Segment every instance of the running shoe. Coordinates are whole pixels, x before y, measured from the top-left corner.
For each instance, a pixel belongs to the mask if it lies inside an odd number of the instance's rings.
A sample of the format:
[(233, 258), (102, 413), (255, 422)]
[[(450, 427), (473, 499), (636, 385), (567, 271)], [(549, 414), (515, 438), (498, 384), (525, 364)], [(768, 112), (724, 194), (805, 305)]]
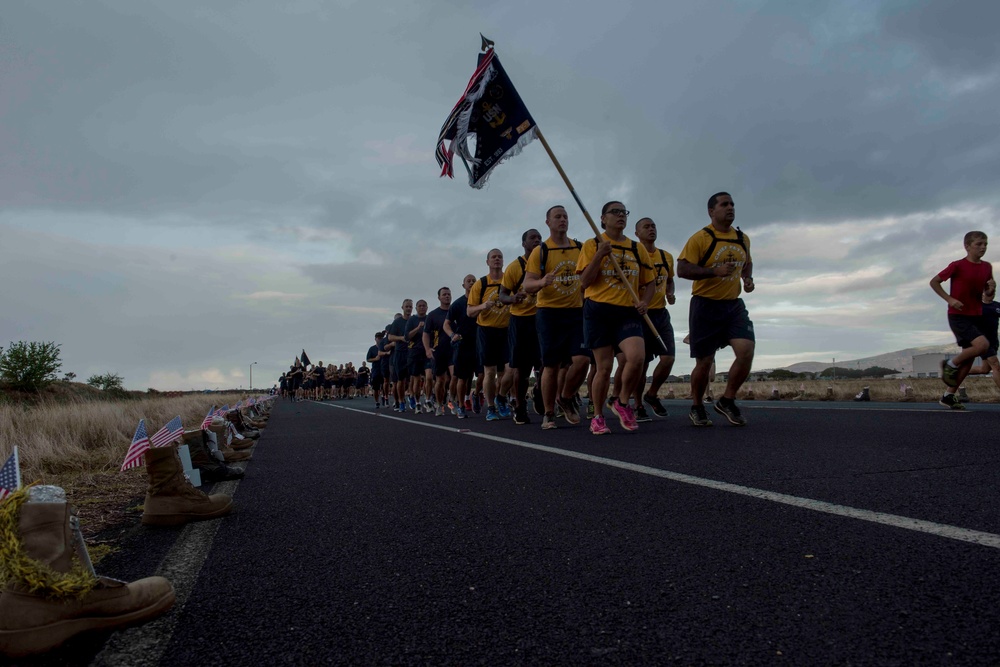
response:
[(745, 426), (747, 422), (734, 400), (724, 397), (720, 397), (714, 404), (714, 410), (725, 417), (733, 426)]
[(410, 409), (415, 411), (418, 406), (416, 401), (414, 397), (412, 395), (406, 397), (407, 404), (408, 404)]
[(455, 411), (456, 417), (459, 419), (466, 419), (467, 417), (466, 410), (462, 406), (458, 406)]
[(576, 409), (576, 408), (572, 399), (567, 399), (560, 397), (558, 400), (558, 404), (562, 409), (563, 415), (568, 423), (575, 425), (580, 423), (580, 416)]
[(435, 402), (428, 398), (424, 398), (424, 406), (426, 411), (431, 412), (435, 410)]
[(634, 431), (638, 429), (638, 425), (630, 405), (624, 404), (616, 400), (611, 410), (618, 416), (622, 428), (628, 431)]
[(463, 405), (465, 411), (468, 412), (472, 412), (473, 410), (473, 405), (471, 399), (467, 398), (466, 398)]
[(414, 414), (421, 414), (422, 410), (420, 404), (416, 404), (416, 405), (413, 409)]
[(713, 422), (709, 418), (704, 405), (693, 405), (689, 414), (689, 416), (694, 426), (712, 426)]
[(588, 401), (586, 413), (586, 417), (589, 419), (594, 419), (596, 411), (593, 401)]
[(958, 387), (957, 377), (958, 378), (959, 369), (955, 367), (950, 366), (947, 361), (941, 361), (941, 377), (945, 384), (950, 387)]
[(532, 402), (535, 413), (540, 416), (544, 415), (544, 406), (540, 383), (537, 379), (532, 392)]
[(502, 399), (499, 396), (494, 399), (494, 404), (496, 411), (499, 415), (500, 418), (510, 418), (512, 413), (511, 409), (506, 399)]
[(550, 430), (558, 428), (554, 414), (545, 414), (542, 421), (541, 428), (544, 430)]
[(513, 420), (515, 424), (520, 425), (530, 424), (531, 422), (525, 407), (519, 407), (514, 410), (513, 415)]
[(479, 397), (478, 393), (474, 393), (472, 397), (472, 411), (478, 415), (481, 411), (482, 406)]
[(375, 408), (376, 410), (380, 409), (381, 405), (379, 401), (375, 401)]
[(642, 423), (651, 422), (652, 418), (648, 414), (643, 406), (639, 405), (635, 411), (635, 418), (637, 423)]
[(606, 406), (612, 409), (614, 405), (617, 401), (617, 397), (613, 396), (609, 396), (606, 402)]
[(495, 408), (493, 407), (488, 407), (487, 410), (486, 421), (499, 421), (500, 417)]
[(593, 435), (602, 435), (611, 433), (611, 432), (607, 425), (603, 416), (597, 416), (590, 421), (590, 430)]
[(453, 400), (449, 399), (447, 402), (447, 407), (450, 411), (454, 411), (455, 409), (455, 404)]
[(939, 401), (940, 405), (951, 408), (953, 410), (958, 410), (962, 411), (966, 410), (965, 405), (958, 400), (954, 394), (944, 394)]
[(659, 398), (655, 396), (651, 396), (647, 394), (643, 396), (643, 401), (648, 405), (649, 405), (655, 415), (659, 417), (667, 417), (668, 413)]
[(436, 410), (435, 415), (436, 417), (440, 417), (445, 416), (445, 406), (441, 406)]

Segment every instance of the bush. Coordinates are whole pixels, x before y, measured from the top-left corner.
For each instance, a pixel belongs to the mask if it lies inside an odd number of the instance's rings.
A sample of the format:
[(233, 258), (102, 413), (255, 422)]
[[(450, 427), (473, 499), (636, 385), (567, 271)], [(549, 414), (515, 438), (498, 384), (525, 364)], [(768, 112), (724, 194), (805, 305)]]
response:
[(93, 375), (87, 380), (87, 384), (110, 393), (123, 393), (123, 377), (117, 374), (108, 372), (102, 375)]
[(18, 390), (40, 390), (55, 381), (57, 371), (61, 368), (60, 353), (60, 346), (52, 342), (32, 342), (21, 341), (10, 343), (8, 349), (0, 354), (0, 378), (11, 387)]

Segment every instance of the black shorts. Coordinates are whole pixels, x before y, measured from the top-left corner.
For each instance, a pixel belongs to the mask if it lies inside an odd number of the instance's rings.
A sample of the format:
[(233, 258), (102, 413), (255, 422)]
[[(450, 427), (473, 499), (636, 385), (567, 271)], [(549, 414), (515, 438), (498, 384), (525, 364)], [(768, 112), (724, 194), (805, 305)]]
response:
[(981, 336), (990, 337), (983, 333), (984, 325), (983, 318), (980, 316), (948, 314), (948, 322), (950, 327), (955, 336), (957, 344), (964, 349), (972, 346), (972, 341)]
[(535, 316), (517, 316), (511, 315), (508, 328), (508, 351), (511, 367), (522, 370), (528, 370), (541, 367), (540, 354)]
[(435, 377), (441, 377), (449, 374), (449, 367), (452, 362), (452, 352), (449, 344), (447, 342), (435, 350), (431, 365), (432, 372)]
[(382, 388), (384, 380), (382, 374), (376, 374), (371, 376), (371, 385), (374, 391), (378, 391)]
[(544, 367), (558, 367), (570, 365), (574, 356), (590, 356), (590, 352), (583, 347), (583, 308), (547, 308), (539, 307), (536, 312), (536, 329), (539, 343), (541, 362)]
[(691, 296), (689, 315), (690, 353), (691, 358), (703, 358), (713, 356), (717, 350), (728, 346), (733, 339), (743, 339), (755, 341), (754, 328), (742, 299), (726, 300), (714, 300), (699, 296)]
[(477, 353), (475, 341), (462, 339), (457, 345), (453, 345), (452, 350), (451, 363), (455, 377), (462, 380), (470, 381), (475, 373), (477, 366)]
[(669, 314), (666, 308), (647, 311), (648, 315), (660, 337), (666, 346), (664, 351), (647, 325), (643, 322), (646, 350), (646, 363), (651, 362), (656, 356), (676, 356), (674, 333)]
[(393, 356), (393, 374), (391, 378), (394, 381), (406, 381), (409, 377), (408, 358), (405, 352), (401, 352)]
[(479, 364), (483, 367), (496, 367), (501, 370), (508, 362), (507, 328), (480, 326), (478, 332), (477, 348)]
[(411, 356), (409, 359), (408, 370), (410, 377), (424, 377), (424, 372), (427, 367), (427, 357), (423, 354)]
[(636, 337), (642, 338), (644, 323), (641, 316), (634, 306), (620, 306), (586, 299), (583, 307), (584, 345), (592, 350), (604, 347), (616, 347), (623, 341), (629, 338)]

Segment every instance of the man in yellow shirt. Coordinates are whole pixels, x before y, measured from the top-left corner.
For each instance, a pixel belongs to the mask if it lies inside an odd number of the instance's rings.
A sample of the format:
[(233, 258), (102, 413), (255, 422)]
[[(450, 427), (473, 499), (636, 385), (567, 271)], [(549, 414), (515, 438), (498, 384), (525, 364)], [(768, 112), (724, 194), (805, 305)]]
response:
[[(590, 430), (595, 436), (610, 433), (603, 416), (604, 403), (608, 393), (616, 346), (624, 354), (625, 362), (622, 374), (622, 397), (627, 401), (637, 390), (645, 357), (644, 330), (642, 315), (646, 313), (655, 291), (652, 287), (656, 275), (646, 248), (623, 235), (629, 213), (620, 201), (610, 201), (602, 207), (601, 224), (605, 231), (599, 239), (588, 239), (581, 250), (576, 269), (584, 292), (584, 344), (593, 351), (597, 372), (594, 377), (592, 400), (595, 406), (595, 416), (591, 419)], [(618, 400), (611, 406), (625, 431), (634, 431), (638, 429), (634, 414), (629, 404)], [(612, 263), (612, 254), (635, 293), (641, 295), (639, 303), (635, 303), (628, 288)]]
[[(656, 277), (652, 287), (655, 292), (649, 307), (648, 314), (666, 348), (662, 348), (648, 326), (644, 329), (646, 350), (645, 361), (635, 397), (637, 406), (637, 421), (642, 422), (645, 411), (642, 407), (642, 402), (646, 402), (657, 416), (666, 417), (667, 412), (657, 395), (670, 373), (675, 360), (675, 339), (670, 317), (666, 306), (675, 304), (674, 261), (672, 254), (655, 245), (657, 238), (657, 228), (654, 221), (647, 217), (639, 220), (636, 224), (636, 235), (651, 258)], [(641, 395), (650, 362), (658, 355), (659, 359), (654, 369), (648, 391)]]
[(707, 200), (710, 225), (695, 233), (687, 242), (677, 260), (677, 276), (694, 281), (689, 313), (690, 355), (697, 361), (691, 375), (692, 405), (690, 417), (695, 426), (711, 426), (703, 401), (716, 351), (730, 345), (735, 355), (723, 395), (714, 404), (715, 410), (735, 426), (744, 426), (746, 422), (734, 400), (737, 392), (750, 373), (755, 349), (754, 329), (741, 295), (741, 288), (748, 293), (754, 290), (749, 238), (738, 228), (734, 229), (735, 207), (731, 195), (720, 191)]
[(499, 295), (503, 273), (503, 253), (498, 249), (491, 249), (487, 256), (488, 274), (475, 283), (469, 293), (467, 311), (468, 317), (475, 317), (479, 326), (477, 345), (480, 362), (484, 370), (484, 391), (487, 404), (487, 421), (494, 421), (510, 416), (510, 410), (505, 397), (498, 396), (497, 389), (498, 373), (502, 374), (508, 361), (507, 327), (509, 323), (510, 307), (500, 301)]
[(536, 326), (536, 295), (528, 292), (523, 287), (528, 259), (532, 251), (541, 244), (541, 235), (536, 229), (530, 229), (522, 234), (522, 246), (524, 255), (515, 259), (505, 268), (500, 291), (500, 301), (510, 306), (510, 316), (508, 330), (508, 343), (509, 365), (500, 386), (500, 394), (505, 395), (511, 387), (515, 387), (516, 405), (514, 412), (514, 423), (520, 425), (531, 423), (527, 411), (527, 389), (532, 369), (540, 367), (540, 354)]
[[(568, 237), (568, 216), (564, 206), (553, 206), (546, 213), (546, 224), (550, 233), (548, 239), (532, 251), (528, 259), (523, 287), (526, 292), (537, 295), (536, 326), (542, 366), (541, 386), (544, 409), (542, 429), (556, 429), (555, 412), (557, 402), (569, 424), (580, 424), (580, 417), (575, 406), (574, 397), (586, 376), (590, 361), (590, 352), (583, 347), (583, 314), (580, 278), (576, 269), (582, 243)], [(568, 368), (560, 394), (559, 379), (560, 368)]]

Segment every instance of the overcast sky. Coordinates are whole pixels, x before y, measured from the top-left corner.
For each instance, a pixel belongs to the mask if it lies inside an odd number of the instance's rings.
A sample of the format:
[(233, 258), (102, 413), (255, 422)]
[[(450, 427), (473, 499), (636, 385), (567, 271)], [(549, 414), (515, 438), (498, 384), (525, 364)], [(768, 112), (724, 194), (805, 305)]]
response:
[[(587, 238), (589, 229), (538, 142), (496, 170), (485, 190), (471, 190), (463, 177), (440, 179), (433, 154), (438, 131), (474, 70), (481, 32), (496, 41), (498, 55), (590, 211), (612, 198), (658, 223), (661, 245), (676, 255), (690, 235), (708, 222), (704, 202), (713, 191), (728, 190), (736, 201), (737, 223), (752, 239), (757, 290), (745, 298), (758, 335), (756, 368), (778, 367), (799, 361), (858, 358), (906, 347), (950, 342), (944, 304), (926, 285), (933, 274), (964, 254), (961, 235), (974, 228), (994, 236), (999, 212), (1000, 2), (972, 2), (569, 2), (136, 2), (5, 2), (0, 25), (0, 345), (23, 339), (61, 343), (64, 373), (120, 373), (129, 388), (185, 389), (248, 386), (252, 361), (254, 386), (271, 385), (303, 347), (314, 361), (360, 364), (376, 330), (387, 324), (404, 298), (432, 298), (442, 284), (458, 292), (465, 273), (485, 274), (487, 250), (499, 246), (512, 261), (525, 228), (544, 229), (544, 210), (566, 203), (573, 237)], [(679, 341), (686, 334), (689, 283), (679, 279), (677, 304), (670, 309)], [(691, 370), (686, 347), (679, 344), (677, 373)]]

